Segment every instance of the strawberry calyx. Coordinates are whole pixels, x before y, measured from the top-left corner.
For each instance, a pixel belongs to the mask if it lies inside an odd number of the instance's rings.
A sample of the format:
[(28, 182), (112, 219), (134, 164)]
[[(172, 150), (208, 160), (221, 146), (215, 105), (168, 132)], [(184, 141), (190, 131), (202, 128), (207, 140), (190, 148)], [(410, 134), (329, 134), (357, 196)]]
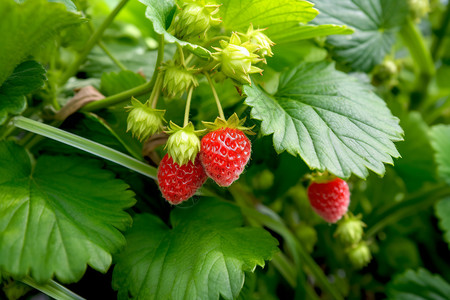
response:
[(313, 182), (318, 183), (327, 183), (332, 181), (338, 178), (338, 177), (332, 174), (327, 171), (323, 172), (316, 172), (310, 175), (309, 176), (310, 182), (313, 183)]
[(132, 134), (137, 137), (142, 141), (146, 139), (150, 136), (162, 130), (164, 121), (166, 122), (164, 118), (165, 110), (156, 109), (151, 107), (150, 102), (142, 103), (138, 100), (132, 97), (130, 106), (126, 106), (125, 108), (128, 109), (129, 113), (127, 120), (127, 132), (131, 130)]
[(190, 121), (185, 127), (181, 127), (171, 121), (168, 128), (168, 130), (164, 132), (170, 135), (166, 145), (166, 147), (168, 150), (168, 154), (173, 160), (175, 162), (181, 166), (186, 164), (190, 161), (194, 163), (198, 152), (200, 151), (200, 141), (199, 137), (204, 133), (204, 130), (195, 130), (194, 125)]
[(255, 135), (254, 131), (250, 131), (254, 128), (254, 126), (250, 127), (246, 127), (242, 125), (246, 122), (246, 118), (240, 119), (239, 118), (236, 113), (233, 113), (227, 120), (223, 119), (225, 118), (217, 117), (214, 122), (202, 122), (204, 126), (205, 126), (207, 131), (211, 132), (219, 129), (226, 128), (238, 129), (248, 135)]

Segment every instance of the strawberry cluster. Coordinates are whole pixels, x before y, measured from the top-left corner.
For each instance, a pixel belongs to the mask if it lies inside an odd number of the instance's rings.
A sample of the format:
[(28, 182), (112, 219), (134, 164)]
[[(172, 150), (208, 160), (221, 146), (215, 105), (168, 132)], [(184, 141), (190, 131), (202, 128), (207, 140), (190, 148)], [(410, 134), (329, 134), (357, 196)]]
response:
[[(163, 197), (172, 204), (178, 204), (188, 199), (194, 195), (197, 190), (201, 187), (208, 177), (212, 179), (220, 186), (226, 187), (230, 185), (239, 178), (250, 158), (251, 150), (251, 143), (244, 132), (250, 133), (250, 130), (241, 126), (245, 120), (240, 120), (235, 113), (227, 121), (218, 117), (214, 123), (203, 122), (209, 131), (201, 140), (200, 150), (195, 158), (186, 163), (180, 163), (171, 157), (176, 157), (180, 155), (172, 155), (169, 147), (169, 151), (161, 162), (158, 169), (158, 181)], [(168, 146), (170, 147), (173, 141), (168, 140)], [(178, 149), (184, 146), (178, 145)]]

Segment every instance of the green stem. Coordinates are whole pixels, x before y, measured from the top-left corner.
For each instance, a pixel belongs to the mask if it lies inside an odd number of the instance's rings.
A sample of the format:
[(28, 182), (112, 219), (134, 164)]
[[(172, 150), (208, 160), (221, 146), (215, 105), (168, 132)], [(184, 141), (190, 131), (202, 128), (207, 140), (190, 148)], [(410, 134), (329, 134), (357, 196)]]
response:
[(433, 60), (426, 46), (422, 35), (411, 18), (408, 18), (401, 30), (400, 33), (405, 44), (408, 48), (411, 55), (414, 61), (418, 74), (416, 82), (416, 89), (411, 96), (411, 108), (416, 109), (418, 108), (426, 97), (428, 86), (432, 77), (435, 73), (435, 68)]
[(129, 101), (132, 96), (136, 97), (147, 93), (153, 90), (159, 73), (160, 73), (158, 69), (163, 60), (164, 56), (164, 39), (161, 34), (159, 49), (158, 47), (158, 54), (154, 72), (152, 78), (149, 82), (136, 87), (131, 89), (105, 98), (101, 100), (96, 101), (86, 104), (81, 110), (86, 112), (101, 109), (127, 101)]
[(20, 280), (20, 281), (38, 290), (55, 299), (60, 300), (84, 300), (86, 299), (74, 293), (68, 289), (56, 282), (52, 280), (44, 284), (40, 284), (30, 277), (26, 277)]
[(60, 86), (64, 85), (71, 76), (75, 75), (80, 66), (86, 59), (88, 55), (92, 49), (98, 42), (106, 29), (113, 21), (123, 7), (127, 4), (128, 0), (121, 0), (119, 4), (115, 8), (108, 16), (100, 26), (94, 33), (88, 41), (84, 49), (78, 56), (73, 63), (72, 63), (61, 77), (59, 83)]
[(193, 91), (194, 87), (192, 86), (191, 86), (188, 92), (187, 97), (185, 111), (184, 119), (184, 123), (183, 127), (187, 126), (187, 125), (189, 122), (189, 117), (190, 107), (192, 96)]
[(432, 57), (436, 60), (438, 57), (441, 47), (443, 44), (444, 38), (445, 40), (447, 30), (450, 28), (449, 23), (450, 25), (450, 1), (448, 1), (446, 11), (442, 19), (441, 24), (438, 31), (436, 32), (437, 38), (435, 39), (433, 44), (431, 48)]
[(113, 162), (151, 178), (156, 180), (157, 176), (157, 170), (146, 163), (138, 160), (123, 153), (103, 145), (73, 134), (40, 122), (35, 121), (24, 117), (18, 116), (13, 119), (13, 124), (17, 127), (34, 133), (66, 144)]
[(224, 119), (225, 121), (225, 118), (221, 104), (215, 88), (213, 83), (208, 73), (206, 72), (204, 72), (204, 74), (207, 79), (212, 91), (214, 98), (215, 99), (219, 114), (220, 118)]
[(286, 280), (291, 287), (295, 289), (297, 285), (296, 278), (297, 276), (296, 271), (292, 264), (288, 259), (282, 252), (277, 252), (273, 257), (271, 261), (271, 262), (280, 273)]
[(412, 195), (403, 201), (395, 204), (378, 216), (371, 226), (370, 226), (365, 235), (366, 239), (369, 239), (386, 227), (399, 221), (402, 219), (406, 218), (426, 209), (432, 205), (437, 201), (446, 197), (450, 196), (450, 187), (444, 184), (443, 185), (439, 185), (413, 195)]
[(152, 105), (152, 109), (156, 109), (157, 103), (161, 92), (161, 88), (163, 81), (163, 73), (158, 71), (158, 73), (155, 85), (153, 88), (152, 93), (150, 96), (149, 101)]
[(97, 110), (118, 104), (127, 101), (129, 101), (132, 96), (136, 97), (150, 92), (152, 90), (151, 81), (136, 87), (111, 96), (105, 98), (101, 100), (91, 102), (85, 105), (81, 110), (86, 112), (91, 111)]
[(178, 43), (176, 43), (179, 57), (180, 59), (180, 63), (181, 61), (182, 66), (186, 67), (186, 64), (184, 56), (183, 49)]
[(114, 63), (123, 71), (126, 71), (127, 69), (119, 60), (115, 58), (113, 54), (109, 51), (103, 42), (99, 40), (97, 44), (103, 51), (111, 60)]

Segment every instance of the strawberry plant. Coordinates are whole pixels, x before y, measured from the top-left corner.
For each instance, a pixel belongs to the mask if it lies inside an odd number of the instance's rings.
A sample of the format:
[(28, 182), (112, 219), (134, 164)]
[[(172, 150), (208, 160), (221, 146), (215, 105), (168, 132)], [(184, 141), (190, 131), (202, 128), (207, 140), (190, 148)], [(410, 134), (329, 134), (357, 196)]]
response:
[(449, 299), (450, 289), (450, 140), (450, 2), (445, 0), (47, 0), (1, 0), (0, 13), (0, 299), (262, 299)]

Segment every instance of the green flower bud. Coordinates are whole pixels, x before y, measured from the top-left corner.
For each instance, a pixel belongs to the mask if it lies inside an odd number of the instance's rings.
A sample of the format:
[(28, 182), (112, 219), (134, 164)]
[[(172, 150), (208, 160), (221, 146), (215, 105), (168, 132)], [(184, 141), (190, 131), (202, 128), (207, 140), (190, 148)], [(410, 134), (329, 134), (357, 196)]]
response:
[(165, 132), (171, 135), (169, 137), (166, 146), (168, 149), (168, 155), (172, 157), (173, 161), (177, 163), (181, 166), (191, 161), (194, 163), (198, 152), (200, 151), (200, 140), (198, 136), (203, 132), (201, 131), (196, 131), (192, 123), (190, 122), (183, 128), (170, 121), (169, 130)]
[(398, 76), (399, 70), (396, 63), (391, 59), (385, 59), (382, 63), (378, 65), (374, 68), (373, 73), (372, 83), (376, 86), (378, 86), (382, 84), (386, 84), (390, 86), (395, 85)]
[(133, 135), (138, 137), (142, 141), (146, 139), (150, 136), (162, 130), (163, 126), (165, 110), (160, 110), (151, 108), (149, 101), (144, 104), (132, 97), (132, 105), (127, 107), (130, 111), (127, 120), (127, 131), (131, 131)]
[(187, 68), (181, 64), (177, 64), (173, 61), (169, 61), (162, 69), (164, 72), (164, 78), (162, 88), (166, 95), (170, 98), (180, 96), (192, 86), (196, 87), (198, 86), (198, 82), (194, 75), (198, 70), (193, 68)]
[(337, 229), (334, 235), (336, 237), (345, 245), (353, 245), (359, 243), (362, 237), (363, 233), (363, 228), (365, 225), (361, 220), (361, 216), (349, 216), (351, 217), (346, 217), (339, 222)]
[(265, 30), (266, 29), (260, 29), (254, 30), (253, 25), (251, 24), (248, 29), (246, 34), (238, 33), (242, 36), (249, 42), (259, 47), (257, 53), (262, 57), (269, 56), (269, 57), (273, 56), (273, 53), (270, 47), (276, 44), (270, 40), (264, 33), (261, 32)]
[(248, 42), (242, 44), (239, 37), (236, 33), (233, 33), (230, 39), (230, 43), (222, 40), (220, 43), (223, 49), (214, 47), (213, 48), (219, 52), (213, 53), (213, 58), (219, 63), (215, 66), (220, 66), (222, 73), (241, 84), (245, 84), (246, 83), (251, 84), (251, 82), (249, 74), (257, 73), (261, 73), (263, 70), (252, 65), (262, 60), (258, 55), (253, 53), (258, 50), (257, 46)]
[(361, 241), (356, 245), (347, 249), (347, 254), (349, 259), (351, 263), (356, 269), (360, 269), (367, 265), (371, 260), (372, 258), (370, 250), (366, 243), (367, 242)]
[(255, 190), (266, 190), (270, 189), (273, 185), (274, 181), (274, 175), (269, 169), (265, 169), (260, 172), (256, 174), (252, 177), (252, 185)]
[(206, 33), (211, 26), (220, 24), (221, 20), (213, 17), (219, 10), (220, 5), (212, 4), (206, 4), (205, 1), (197, 1), (193, 0), (183, 5), (180, 12), (176, 15), (171, 24), (169, 31), (171, 33), (181, 40), (188, 40), (192, 38), (198, 37), (202, 34), (205, 39)]
[(421, 20), (430, 10), (430, 4), (429, 0), (408, 0), (409, 9), (411, 17), (417, 22), (420, 22), (420, 18)]

